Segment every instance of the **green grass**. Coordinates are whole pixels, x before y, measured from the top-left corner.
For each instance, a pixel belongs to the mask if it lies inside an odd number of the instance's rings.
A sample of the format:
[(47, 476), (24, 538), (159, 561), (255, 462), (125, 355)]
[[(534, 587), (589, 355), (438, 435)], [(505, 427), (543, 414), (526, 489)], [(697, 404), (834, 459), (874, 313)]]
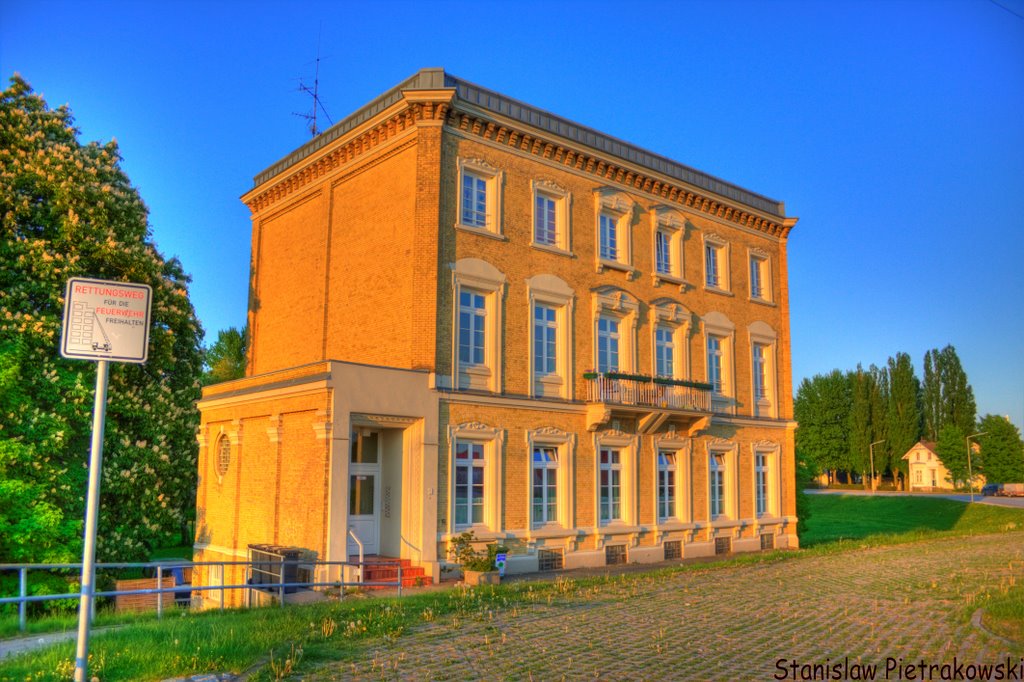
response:
[[(495, 610), (516, 609), (573, 598), (596, 598), (601, 585), (617, 581), (656, 580), (667, 574), (800, 559), (805, 556), (848, 551), (867, 546), (903, 543), (942, 536), (980, 534), (1024, 529), (1024, 510), (965, 504), (942, 499), (811, 495), (809, 529), (801, 543), (810, 549), (798, 553), (783, 551), (744, 555), (713, 563), (689, 564), (618, 577), (562, 578), (553, 582), (521, 582), (468, 590), (459, 588), (413, 594), (400, 599), (350, 599), (346, 601), (243, 611), (169, 613), (160, 622), (149, 616), (121, 616), (133, 625), (104, 633), (93, 640), (91, 672), (104, 680), (154, 680), (206, 672), (240, 671), (263, 665), (254, 679), (274, 679), (268, 660), (272, 652), (276, 666), (299, 651), (298, 671), (308, 670), (319, 662), (356, 659), (370, 642), (397, 638), (409, 629), (437, 619), (482, 619)], [(0, 682), (62, 680), (70, 678), (75, 642), (70, 641), (0, 662)], [(983, 596), (987, 627), (1019, 642), (1024, 625), (1024, 598), (1020, 586), (1004, 585)], [(59, 620), (59, 629), (74, 628), (74, 618), (68, 623)], [(117, 622), (101, 614), (97, 624)]]
[(1024, 509), (1009, 508), (978, 504), (968, 504), (946, 499), (917, 497), (833, 495), (809, 495), (810, 516), (807, 522), (807, 532), (801, 536), (801, 547), (808, 548), (837, 543), (844, 540), (856, 541), (857, 546), (901, 543), (934, 537), (994, 533), (1024, 528)]

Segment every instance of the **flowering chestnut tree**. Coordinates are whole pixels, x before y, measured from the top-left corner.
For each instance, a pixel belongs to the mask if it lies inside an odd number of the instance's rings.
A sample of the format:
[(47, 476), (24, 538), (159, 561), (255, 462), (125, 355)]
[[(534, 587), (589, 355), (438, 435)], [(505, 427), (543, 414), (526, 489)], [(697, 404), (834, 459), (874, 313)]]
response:
[(152, 548), (183, 540), (195, 507), (198, 414), (193, 403), (199, 396), (202, 331), (188, 296), (189, 277), (176, 259), (166, 259), (154, 248), (145, 205), (121, 168), (117, 144), (80, 143), (71, 113), (66, 107), (52, 109), (16, 74), (0, 96), (0, 562), (79, 561), (96, 367), (94, 362), (63, 359), (59, 354), (65, 283), (74, 276), (150, 284), (153, 290), (152, 325), (146, 364), (110, 363), (97, 559), (102, 561), (144, 559)]

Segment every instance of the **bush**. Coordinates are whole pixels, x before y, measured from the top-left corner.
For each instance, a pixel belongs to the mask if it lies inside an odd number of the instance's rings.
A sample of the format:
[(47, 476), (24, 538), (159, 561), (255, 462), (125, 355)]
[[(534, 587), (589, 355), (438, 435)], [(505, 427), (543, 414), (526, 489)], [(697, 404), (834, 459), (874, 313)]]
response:
[(485, 552), (477, 551), (473, 545), (479, 542), (472, 531), (465, 531), (452, 540), (449, 550), (449, 555), (465, 570), (483, 572), (494, 570), (496, 566), (496, 557), (498, 553), (506, 552), (507, 548), (496, 543), (487, 544)]

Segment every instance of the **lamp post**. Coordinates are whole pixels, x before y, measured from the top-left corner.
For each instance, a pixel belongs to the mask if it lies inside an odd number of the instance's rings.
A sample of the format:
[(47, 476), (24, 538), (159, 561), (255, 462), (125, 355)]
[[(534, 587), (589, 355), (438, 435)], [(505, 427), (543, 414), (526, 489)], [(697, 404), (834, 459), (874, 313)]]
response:
[(872, 493), (874, 493), (876, 488), (875, 483), (875, 471), (873, 453), (873, 447), (878, 444), (884, 443), (886, 441), (884, 439), (879, 441), (874, 442), (869, 445), (869, 451), (871, 466), (871, 481)]
[(973, 475), (971, 457), (970, 439), (984, 435), (988, 432), (980, 432), (974, 434), (968, 435), (965, 440), (966, 441), (967, 457), (969, 473), (970, 502), (974, 503), (973, 482)]

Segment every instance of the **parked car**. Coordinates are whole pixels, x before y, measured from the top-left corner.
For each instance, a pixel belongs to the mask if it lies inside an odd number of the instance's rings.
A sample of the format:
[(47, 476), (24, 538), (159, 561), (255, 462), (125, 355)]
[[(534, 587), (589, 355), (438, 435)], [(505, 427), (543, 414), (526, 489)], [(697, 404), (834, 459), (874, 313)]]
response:
[(984, 496), (989, 496), (996, 495), (999, 489), (999, 485), (994, 483), (988, 483), (982, 487), (980, 492)]
[(1024, 483), (1005, 483), (999, 485), (998, 489), (995, 493), (996, 496), (1017, 497), (1024, 497)]

